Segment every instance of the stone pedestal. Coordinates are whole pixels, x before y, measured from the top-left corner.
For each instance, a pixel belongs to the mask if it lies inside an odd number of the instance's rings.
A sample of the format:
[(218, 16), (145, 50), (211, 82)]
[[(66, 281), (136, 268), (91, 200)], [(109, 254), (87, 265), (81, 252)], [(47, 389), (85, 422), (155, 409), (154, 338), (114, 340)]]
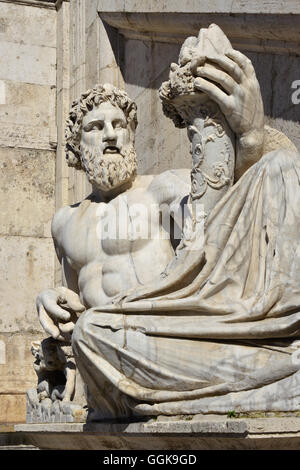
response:
[(269, 450), (295, 450), (300, 448), (300, 417), (234, 418), (227, 418), (219, 416), (187, 416), (174, 418), (162, 417), (144, 422), (110, 422), (83, 424), (76, 423), (60, 424), (24, 424), (15, 426), (16, 434), (23, 434), (26, 443), (42, 449), (71, 450), (241, 450), (246, 449)]
[(49, 399), (46, 399), (41, 402), (38, 401), (36, 388), (27, 392), (27, 404), (26, 423), (80, 423), (85, 422), (87, 415), (87, 408), (79, 404), (71, 402), (65, 402), (58, 400), (53, 402)]

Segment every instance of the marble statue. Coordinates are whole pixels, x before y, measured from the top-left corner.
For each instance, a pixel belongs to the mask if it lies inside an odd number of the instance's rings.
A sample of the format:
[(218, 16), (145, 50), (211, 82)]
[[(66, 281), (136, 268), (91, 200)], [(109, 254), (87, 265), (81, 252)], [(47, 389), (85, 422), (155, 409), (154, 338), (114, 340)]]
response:
[[(84, 385), (80, 379), (76, 366), (70, 341), (62, 341), (50, 337), (39, 341), (33, 341), (31, 347), (31, 351), (34, 357), (34, 369), (38, 379), (36, 388), (27, 391), (27, 412), (26, 421), (30, 423), (53, 422), (67, 422), (82, 421), (86, 419), (87, 413), (87, 408), (84, 390), (83, 389)], [(75, 388), (76, 380), (77, 382), (77, 394)]]
[[(174, 256), (175, 232), (170, 226), (169, 209), (176, 206), (181, 213), (180, 204), (189, 189), (189, 170), (172, 170), (157, 176), (136, 176), (137, 163), (134, 145), (135, 130), (137, 123), (135, 103), (131, 101), (125, 92), (107, 84), (89, 90), (73, 103), (68, 120), (66, 134), (68, 164), (84, 171), (92, 185), (92, 194), (80, 203), (62, 208), (55, 215), (52, 222), (52, 233), (56, 251), (62, 267), (63, 286), (42, 291), (37, 298), (37, 308), (40, 322), (47, 333), (51, 335), (51, 345), (60, 350), (60, 344), (70, 345), (73, 328), (80, 314), (88, 308), (103, 304), (111, 304), (114, 298), (138, 285), (147, 285), (164, 270)], [(32, 394), (40, 403), (46, 399), (71, 401), (74, 394), (62, 389), (61, 394), (41, 393)], [(51, 385), (56, 389), (62, 386), (60, 382)], [(160, 217), (160, 209), (164, 210), (164, 216)], [(38, 348), (33, 344), (34, 355)], [(181, 234), (182, 227), (178, 227), (178, 233)], [(68, 363), (67, 358), (62, 362)]]
[[(88, 389), (89, 419), (96, 420), (134, 416), (174, 415), (239, 411), (294, 411), (299, 409), (300, 363), (297, 356), (300, 334), (300, 159), (296, 149), (285, 135), (264, 125), (264, 113), (260, 89), (252, 63), (245, 55), (235, 50), (218, 26), (212, 25), (185, 41), (180, 52), (178, 64), (171, 64), (169, 80), (161, 85), (160, 96), (165, 114), (179, 127), (187, 128), (192, 157), (192, 170), (172, 171), (153, 177), (135, 176), (136, 162), (133, 143), (136, 124), (136, 108), (126, 94), (109, 85), (94, 87), (73, 104), (67, 129), (68, 164), (84, 169), (93, 187), (93, 193), (81, 203), (61, 209), (53, 218), (52, 231), (57, 253), (63, 268), (63, 287), (42, 291), (37, 300), (39, 318), (46, 332), (59, 341), (71, 341), (76, 364)], [(104, 210), (119, 228), (131, 221), (130, 209), (137, 201), (147, 208), (176, 203), (179, 211), (185, 206), (180, 243), (174, 243), (172, 236), (134, 237), (105, 237), (101, 227), (101, 215)], [(155, 219), (153, 230), (156, 235), (169, 234), (159, 218)], [(153, 222), (147, 219), (147, 209), (139, 222), (149, 228)], [(126, 198), (126, 204), (119, 206), (121, 198)]]
[(38, 396), (38, 402), (48, 398), (52, 401), (59, 399), (67, 402), (71, 401), (75, 391), (75, 363), (71, 345), (60, 342), (51, 337), (43, 340), (32, 343), (32, 353), (35, 357), (34, 368), (38, 378), (38, 384), (37, 388)]
[[(143, 207), (156, 208), (164, 204), (169, 207), (175, 201), (181, 202), (189, 187), (189, 174), (187, 170), (169, 171), (157, 176), (136, 176), (136, 168), (137, 164), (134, 145), (135, 128), (137, 123), (136, 114), (136, 106), (123, 91), (107, 84), (98, 86), (82, 95), (80, 99), (74, 103), (70, 113), (66, 135), (67, 147), (67, 160), (70, 165), (84, 170), (93, 188), (93, 193), (80, 203), (60, 209), (55, 215), (52, 222), (52, 233), (57, 254), (62, 265), (64, 286), (43, 291), (37, 298), (37, 307), (40, 321), (44, 328), (53, 338), (68, 341), (78, 316), (83, 310), (99, 305), (110, 304), (117, 295), (139, 285), (147, 285), (164, 270), (174, 255), (171, 238), (163, 233), (166, 229), (159, 217), (148, 220), (152, 211), (143, 211)], [(146, 227), (149, 233), (137, 230), (133, 218), (138, 218), (138, 223)]]

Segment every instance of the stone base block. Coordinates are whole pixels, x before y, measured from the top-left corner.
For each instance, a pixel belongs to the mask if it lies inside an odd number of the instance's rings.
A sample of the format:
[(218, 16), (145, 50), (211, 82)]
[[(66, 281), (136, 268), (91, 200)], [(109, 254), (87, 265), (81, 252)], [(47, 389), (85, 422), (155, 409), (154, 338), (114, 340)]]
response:
[(220, 416), (196, 416), (191, 418), (177, 420), (172, 418), (160, 417), (143, 422), (110, 422), (79, 424), (74, 423), (62, 424), (24, 424), (15, 426), (15, 431), (24, 435), (27, 443), (42, 449), (75, 450), (237, 450), (241, 449), (278, 450), (295, 450), (300, 448), (300, 417), (230, 419)]
[(37, 391), (35, 389), (27, 391), (27, 404), (26, 423), (85, 423), (87, 416), (87, 408), (72, 402), (65, 402), (58, 400), (54, 402), (47, 398), (39, 402), (37, 396)]

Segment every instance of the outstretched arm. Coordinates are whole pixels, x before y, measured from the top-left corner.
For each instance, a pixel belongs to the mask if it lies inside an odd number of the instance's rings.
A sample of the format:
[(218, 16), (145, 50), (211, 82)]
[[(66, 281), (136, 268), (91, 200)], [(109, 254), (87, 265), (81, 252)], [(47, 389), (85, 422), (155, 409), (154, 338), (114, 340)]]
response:
[(238, 51), (231, 49), (225, 56), (207, 57), (208, 63), (200, 66), (196, 59), (192, 62), (191, 67), (192, 71), (197, 78), (194, 80), (195, 88), (207, 94), (211, 99), (217, 103), (225, 116), (231, 128), (235, 132), (237, 139), (235, 177), (236, 180), (251, 166), (259, 160), (263, 154), (264, 132), (264, 115), (263, 104), (259, 84), (257, 80), (254, 68), (250, 59)]

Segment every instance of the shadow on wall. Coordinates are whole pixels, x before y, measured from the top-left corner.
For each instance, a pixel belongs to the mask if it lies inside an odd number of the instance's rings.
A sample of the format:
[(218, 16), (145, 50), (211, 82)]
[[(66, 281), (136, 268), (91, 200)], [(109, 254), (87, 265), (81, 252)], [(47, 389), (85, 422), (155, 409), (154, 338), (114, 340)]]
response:
[[(162, 82), (168, 79), (170, 63), (177, 62), (181, 44), (140, 40), (136, 39), (129, 39), (118, 33), (117, 29), (106, 25), (107, 33), (110, 39), (117, 63), (120, 67), (126, 85), (126, 89), (130, 96), (137, 102), (140, 118), (139, 133), (151, 123), (153, 129), (153, 123), (161, 122), (162, 126), (161, 131), (170, 132), (167, 124), (163, 122), (158, 95), (158, 90)], [(300, 80), (300, 57), (295, 55), (284, 55), (256, 52), (243, 52), (252, 60), (261, 88), (267, 124), (285, 133), (292, 141), (300, 151), (300, 133), (299, 129), (300, 117), (300, 104), (293, 103), (292, 96), (295, 90), (292, 86), (295, 81)], [(183, 161), (186, 165), (189, 161), (188, 150), (182, 150), (182, 146), (188, 146), (182, 134), (179, 140), (182, 145), (176, 144), (178, 146), (174, 149), (175, 161), (179, 145), (181, 153), (184, 153)], [(152, 149), (151, 144), (155, 147), (155, 143), (149, 138), (146, 145)], [(145, 118), (146, 111), (152, 115)], [(156, 146), (156, 152), (160, 150)], [(157, 126), (158, 131), (161, 126)]]
[(292, 96), (296, 89), (292, 87), (294, 82), (300, 80), (300, 57), (289, 55), (254, 53), (247, 53), (247, 56), (252, 60), (261, 88), (267, 124), (285, 133), (293, 142), (300, 152), (300, 132), (299, 128), (300, 118), (300, 103), (293, 103)]

